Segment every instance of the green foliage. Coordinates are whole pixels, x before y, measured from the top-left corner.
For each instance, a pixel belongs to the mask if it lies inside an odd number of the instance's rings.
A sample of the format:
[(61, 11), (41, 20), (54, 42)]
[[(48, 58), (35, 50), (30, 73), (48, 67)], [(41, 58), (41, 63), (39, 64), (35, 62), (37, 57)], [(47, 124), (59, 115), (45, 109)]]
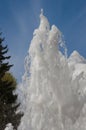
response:
[(1, 77), (2, 81), (7, 81), (12, 82), (12, 85), (15, 90), (16, 88), (17, 82), (15, 78), (11, 73), (8, 72), (6, 73), (5, 74), (2, 78)]
[(9, 62), (3, 62), (6, 60), (10, 59), (11, 56), (6, 56), (4, 55), (8, 52), (8, 48), (7, 45), (5, 46), (2, 45), (2, 42), (5, 40), (2, 38), (0, 38), (0, 79), (1, 79), (3, 75), (4, 77), (5, 72), (9, 71), (10, 69), (13, 65), (9, 65)]
[(10, 69), (13, 65), (10, 65), (8, 61), (9, 60), (11, 56), (7, 56), (8, 49), (7, 45), (5, 46), (2, 44), (4, 40), (5, 39), (0, 38), (0, 130), (4, 130), (6, 126), (6, 124), (11, 123), (12, 123), (13, 127), (14, 125), (15, 130), (17, 130), (17, 128), (20, 122), (21, 116), (24, 115), (20, 113), (16, 113), (16, 111), (20, 104), (17, 103), (17, 94), (14, 94), (14, 91), (15, 93), (17, 83), (15, 78), (13, 76), (9, 71)]
[(5, 101), (6, 105), (8, 103), (16, 102), (15, 101), (17, 97), (17, 95), (13, 95), (13, 92), (16, 88), (16, 84), (17, 86), (16, 80), (12, 75), (11, 73), (6, 72), (1, 79), (2, 86), (1, 84), (0, 87), (0, 100), (4, 103)]

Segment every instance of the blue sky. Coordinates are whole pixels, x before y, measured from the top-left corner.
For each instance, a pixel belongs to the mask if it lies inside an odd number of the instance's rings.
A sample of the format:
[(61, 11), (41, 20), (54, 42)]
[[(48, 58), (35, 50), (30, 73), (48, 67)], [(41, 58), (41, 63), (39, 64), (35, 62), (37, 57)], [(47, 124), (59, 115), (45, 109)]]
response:
[(47, 17), (50, 23), (50, 25), (54, 24), (60, 29), (64, 36), (68, 50), (68, 54), (70, 54), (73, 50), (77, 50), (80, 54), (86, 58), (86, 0), (0, 0), (0, 31), (2, 31), (5, 38), (5, 42), (4, 43), (8, 45), (9, 51), (10, 56), (11, 54), (11, 63), (15, 64), (11, 70), (16, 78), (20, 81), (22, 74), (23, 76), (24, 70), (24, 59), (27, 54), (27, 53), (31, 39), (32, 39), (34, 29), (38, 27), (39, 23), (39, 16), (41, 8), (45, 9), (44, 10), (44, 13)]

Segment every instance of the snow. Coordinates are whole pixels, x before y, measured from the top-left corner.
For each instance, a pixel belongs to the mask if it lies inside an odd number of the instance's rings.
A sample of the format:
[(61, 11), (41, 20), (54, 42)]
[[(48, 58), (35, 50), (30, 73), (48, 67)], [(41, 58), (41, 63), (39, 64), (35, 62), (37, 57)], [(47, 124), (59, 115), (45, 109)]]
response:
[(18, 130), (71, 130), (85, 130), (86, 128), (86, 104), (85, 106), (86, 100), (86, 85), (85, 87), (86, 82), (85, 69), (86, 65), (85, 59), (81, 56), (80, 56), (78, 52), (74, 51), (72, 55), (71, 55), (68, 60), (65, 54), (64, 56), (59, 49), (60, 44), (64, 49), (64, 51), (67, 50), (63, 41), (62, 40), (62, 34), (60, 30), (54, 25), (50, 26), (48, 20), (43, 14), (43, 10), (41, 10), (40, 19), (40, 23), (39, 27), (35, 30), (34, 31), (33, 36), (28, 53), (25, 59), (25, 72), (22, 78), (21, 89), (21, 93), (19, 96), (20, 99), (23, 107), (24, 115), (22, 119), (19, 127)]
[(11, 123), (8, 123), (6, 126), (5, 130), (13, 130), (13, 127)]
[(74, 52), (73, 50), (73, 52), (70, 56), (68, 60), (69, 63), (74, 64), (75, 62), (75, 64), (79, 63), (83, 64), (81, 63), (86, 64), (86, 59), (83, 57), (75, 50)]

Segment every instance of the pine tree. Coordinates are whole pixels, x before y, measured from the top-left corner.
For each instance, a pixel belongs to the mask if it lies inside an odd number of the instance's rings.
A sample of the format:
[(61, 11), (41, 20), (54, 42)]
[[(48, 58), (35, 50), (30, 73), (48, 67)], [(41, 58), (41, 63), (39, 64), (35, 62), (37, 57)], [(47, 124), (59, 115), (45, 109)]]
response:
[[(12, 93), (14, 92), (16, 88), (16, 84), (17, 84), (15, 79), (11, 73), (9, 72), (10, 68), (14, 65), (10, 65), (8, 61), (11, 57), (12, 56), (6, 56), (6, 55), (8, 51), (8, 47), (7, 45), (5, 46), (2, 44), (4, 40), (3, 38), (0, 38), (0, 130), (4, 130), (6, 126), (6, 124), (11, 123), (12, 123), (12, 124), (16, 130), (17, 130), (17, 128), (20, 122), (20, 119), (22, 115), (21, 113), (16, 113), (16, 111), (20, 104), (16, 103), (17, 99), (17, 94)], [(1, 33), (0, 35), (1, 37)]]

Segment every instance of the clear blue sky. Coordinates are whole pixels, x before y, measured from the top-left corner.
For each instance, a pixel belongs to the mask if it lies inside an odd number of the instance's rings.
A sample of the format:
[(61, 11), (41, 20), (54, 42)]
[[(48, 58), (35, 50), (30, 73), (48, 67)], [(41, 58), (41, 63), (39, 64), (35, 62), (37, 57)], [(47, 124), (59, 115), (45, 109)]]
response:
[(82, 55), (86, 58), (86, 0), (0, 0), (0, 31), (2, 31), (5, 38), (5, 43), (8, 45), (9, 49), (9, 54), (12, 56), (11, 61), (14, 65), (11, 71), (12, 71), (15, 77), (19, 80), (20, 80), (22, 75), (23, 75), (24, 69), (24, 57), (26, 56), (29, 45), (32, 38), (32, 36), (34, 29), (38, 27), (39, 23), (39, 16), (41, 8), (43, 8), (45, 16), (47, 16), (49, 21), (51, 25), (54, 24), (60, 29), (64, 36), (66, 41), (66, 43), (68, 50), (68, 54), (69, 54), (74, 50), (76, 50)]

